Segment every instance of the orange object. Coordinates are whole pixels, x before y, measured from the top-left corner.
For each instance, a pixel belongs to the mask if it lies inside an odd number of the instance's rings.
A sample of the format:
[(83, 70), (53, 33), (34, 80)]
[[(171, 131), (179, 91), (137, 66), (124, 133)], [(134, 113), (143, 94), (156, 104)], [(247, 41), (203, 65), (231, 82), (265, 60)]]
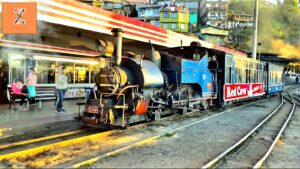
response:
[(5, 34), (33, 34), (37, 32), (37, 3), (33, 2), (3, 2), (2, 5), (2, 32)]
[(213, 86), (213, 84), (211, 83), (207, 83), (207, 88), (208, 90), (212, 90)]
[(144, 100), (142, 101), (138, 101), (138, 102), (135, 113), (133, 114), (137, 115), (141, 115), (146, 113), (148, 108), (149, 102), (149, 100)]

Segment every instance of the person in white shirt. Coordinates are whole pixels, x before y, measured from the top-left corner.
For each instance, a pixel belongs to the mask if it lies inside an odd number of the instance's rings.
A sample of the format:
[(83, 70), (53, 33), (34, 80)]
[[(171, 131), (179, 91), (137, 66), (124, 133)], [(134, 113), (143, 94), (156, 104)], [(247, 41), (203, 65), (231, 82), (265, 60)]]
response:
[(63, 66), (59, 66), (58, 69), (57, 74), (55, 80), (56, 87), (57, 93), (56, 110), (55, 112), (59, 114), (63, 111), (65, 111), (62, 106), (63, 104), (63, 103), (65, 92), (67, 89), (68, 78), (67, 77), (63, 72)]

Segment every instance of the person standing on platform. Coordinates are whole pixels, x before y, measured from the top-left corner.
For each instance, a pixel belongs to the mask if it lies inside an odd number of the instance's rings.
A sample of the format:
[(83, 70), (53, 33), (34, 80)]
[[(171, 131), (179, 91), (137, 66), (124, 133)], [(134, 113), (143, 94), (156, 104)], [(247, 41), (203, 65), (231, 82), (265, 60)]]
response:
[(63, 101), (65, 93), (65, 92), (67, 88), (68, 77), (63, 73), (63, 66), (59, 66), (57, 71), (57, 75), (56, 76), (55, 81), (57, 93), (56, 110), (55, 112), (59, 114), (63, 111), (65, 111), (62, 106), (63, 105)]
[(29, 71), (29, 73), (27, 79), (27, 86), (29, 94), (28, 95), (29, 104), (35, 104), (35, 102), (36, 92), (35, 87), (37, 83), (37, 76), (35, 72), (34, 68), (30, 68)]
[(218, 92), (218, 76), (217, 78), (218, 74), (218, 64), (219, 66), (216, 56), (217, 55), (213, 55), (211, 58), (210, 62), (209, 60), (208, 68), (209, 68), (213, 75), (213, 83), (214, 93), (214, 97), (216, 97)]

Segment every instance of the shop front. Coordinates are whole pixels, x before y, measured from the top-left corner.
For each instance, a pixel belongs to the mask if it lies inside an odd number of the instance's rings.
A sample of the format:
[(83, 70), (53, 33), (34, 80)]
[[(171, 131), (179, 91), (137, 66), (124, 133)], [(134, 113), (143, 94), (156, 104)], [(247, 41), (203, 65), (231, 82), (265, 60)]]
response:
[(63, 50), (61, 53), (55, 52), (46, 52), (46, 53), (42, 50), (24, 50), (19, 48), (15, 49), (5, 47), (1, 47), (0, 68), (0, 80), (1, 88), (0, 99), (1, 103), (7, 102), (7, 88), (12, 84), (14, 80), (19, 80), (26, 84), (26, 80), (30, 68), (34, 68), (36, 72), (37, 76), (37, 86), (50, 87), (55, 87), (56, 68), (61, 65), (65, 66), (64, 72), (68, 78), (68, 90), (66, 94), (66, 98), (70, 98), (83, 97), (85, 93), (83, 88), (89, 88), (94, 86), (94, 80), (93, 76), (99, 69), (100, 64), (96, 57), (87, 56), (83, 57), (84, 56), (78, 57), (78, 55), (72, 55), (63, 53)]

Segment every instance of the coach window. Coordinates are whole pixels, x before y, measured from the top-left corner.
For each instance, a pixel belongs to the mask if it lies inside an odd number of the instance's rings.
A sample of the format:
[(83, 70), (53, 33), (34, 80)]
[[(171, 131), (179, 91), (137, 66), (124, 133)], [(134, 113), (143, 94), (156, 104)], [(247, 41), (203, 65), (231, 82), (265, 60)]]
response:
[(257, 64), (258, 63), (252, 62), (252, 75), (251, 73), (252, 77), (251, 75), (252, 81), (251, 82), (253, 83), (257, 83), (257, 71), (259, 70), (255, 69), (258, 67), (256, 66)]
[(273, 85), (275, 77), (274, 71), (274, 67), (272, 66), (273, 67), (269, 66), (271, 67), (270, 73), (271, 71), (271, 82)]
[(13, 54), (9, 53), (8, 55), (9, 73), (9, 82), (12, 83), (14, 79), (15, 80), (18, 79), (24, 82), (25, 78), (24, 75), (25, 77), (24, 71), (25, 73), (25, 56), (20, 54)]
[(282, 72), (280, 68), (281, 67), (276, 67), (276, 71), (277, 79), (276, 83), (281, 83), (282, 79)]
[(280, 69), (279, 73), (280, 77), (280, 83), (282, 83), (283, 79), (282, 80), (283, 76), (283, 69)]
[(51, 84), (55, 83), (55, 74), (56, 62), (54, 61), (41, 60), (37, 60), (37, 83), (40, 84)]
[(269, 71), (271, 75), (270, 76), (270, 82), (271, 84), (274, 83), (274, 71), (272, 66), (270, 66), (270, 71)]
[(232, 56), (230, 55), (226, 55), (226, 83), (231, 83), (231, 77), (232, 63)]
[(260, 63), (258, 63), (257, 66), (257, 71), (258, 69), (257, 75), (258, 73), (257, 77), (258, 75), (258, 81), (256, 82), (261, 83), (263, 83), (263, 65)]
[(277, 81), (277, 67), (274, 66), (273, 69), (274, 79), (273, 83), (276, 83)]
[(268, 83), (271, 84), (272, 82), (272, 68), (273, 67), (269, 66), (269, 70), (268, 75), (269, 73), (269, 78)]
[(242, 83), (247, 83), (247, 79), (249, 79), (248, 66), (248, 61), (247, 60), (243, 60), (242, 71), (241, 75), (242, 79)]
[(277, 69), (273, 68), (273, 83), (276, 83), (277, 81), (277, 77), (276, 70)]
[(255, 83), (255, 67), (254, 69), (255, 63), (252, 61), (250, 61), (251, 65), (249, 65), (249, 66), (250, 72), (250, 83)]
[(257, 69), (257, 67), (258, 63), (254, 63), (254, 68), (253, 66), (254, 72), (254, 83), (258, 83), (258, 75), (259, 69)]
[(278, 81), (278, 83), (281, 83), (282, 82), (282, 78), (283, 72), (281, 68), (279, 68), (277, 74), (278, 72), (278, 78), (279, 76)]
[(260, 66), (260, 70), (259, 68), (260, 72), (259, 77), (259, 82), (262, 83), (264, 82), (264, 64), (259, 64)]
[(277, 70), (275, 70), (274, 73), (275, 76), (274, 83), (277, 83), (278, 81), (278, 77)]
[(252, 83), (252, 79), (253, 81), (252, 77), (253, 73), (252, 70), (253, 62), (250, 60), (248, 63), (248, 72), (247, 83)]
[(241, 83), (242, 81), (242, 77), (241, 79), (242, 73), (242, 60), (238, 58), (236, 58), (235, 63), (235, 83)]

